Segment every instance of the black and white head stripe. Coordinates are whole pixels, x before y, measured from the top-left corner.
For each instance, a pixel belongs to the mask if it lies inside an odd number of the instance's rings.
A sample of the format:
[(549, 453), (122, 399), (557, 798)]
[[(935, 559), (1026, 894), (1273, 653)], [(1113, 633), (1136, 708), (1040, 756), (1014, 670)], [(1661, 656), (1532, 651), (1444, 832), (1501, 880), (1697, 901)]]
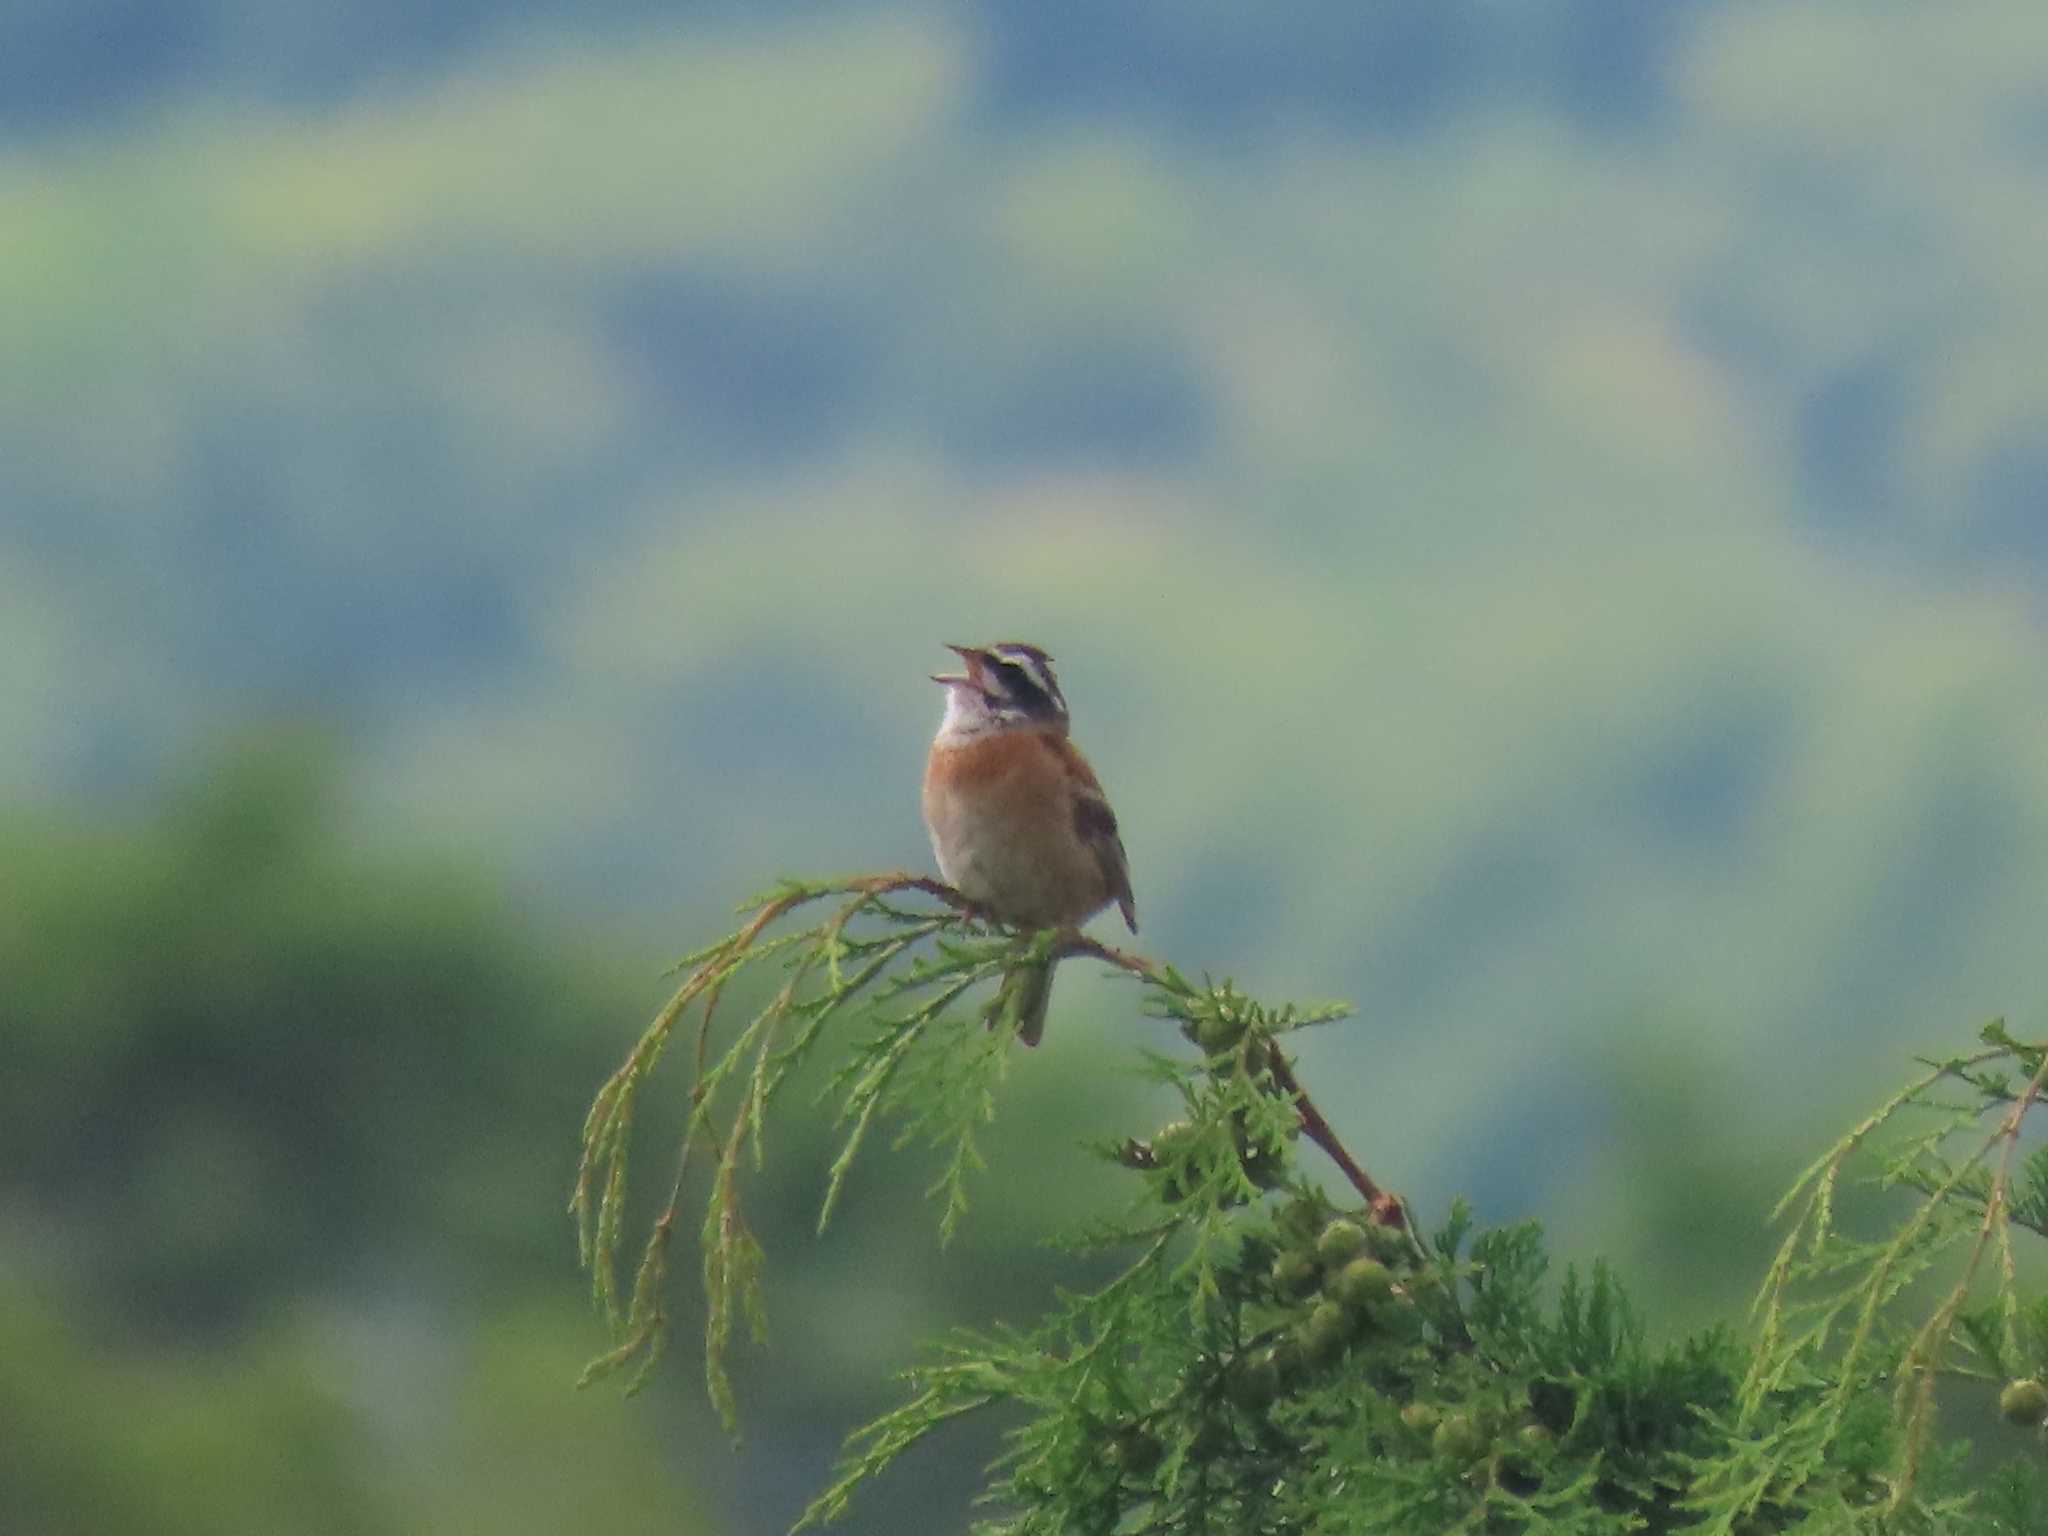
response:
[(1051, 660), (1042, 649), (1025, 643), (1005, 642), (989, 646), (986, 651), (992, 682), (1013, 705), (1030, 714), (1066, 717), (1068, 708), (1053, 671)]

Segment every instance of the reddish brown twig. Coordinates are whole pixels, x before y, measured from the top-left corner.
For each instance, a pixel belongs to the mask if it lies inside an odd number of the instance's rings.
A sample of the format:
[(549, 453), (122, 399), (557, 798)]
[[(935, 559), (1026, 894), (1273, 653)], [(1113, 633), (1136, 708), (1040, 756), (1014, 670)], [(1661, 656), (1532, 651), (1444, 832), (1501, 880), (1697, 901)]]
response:
[(1399, 1198), (1386, 1191), (1354, 1159), (1300, 1083), (1283, 1051), (1276, 1041), (1270, 1045), (1268, 1068), (1275, 1082), (1294, 1104), (1304, 1134), (1331, 1159), (1368, 1204), (1375, 1220), (1383, 1224), (1406, 1226), (1405, 1209)]
[[(1405, 1202), (1375, 1181), (1351, 1154), (1304, 1089), (1277, 1042), (1271, 1045), (1268, 1068), (1276, 1087), (1292, 1101), (1303, 1133), (1331, 1160), (1366, 1203), (1374, 1220), (1384, 1225), (1410, 1228)], [(987, 912), (946, 882), (905, 871), (851, 879), (836, 887), (813, 888), (781, 897), (762, 910), (741, 936), (742, 949), (770, 923), (794, 907), (838, 890), (872, 897), (913, 890), (931, 897), (971, 920), (987, 924), (993, 921)], [(1055, 953), (1054, 960), (1078, 956), (1092, 957), (1154, 985), (1164, 985), (1161, 965), (1144, 956), (1106, 944), (1075, 931), (1066, 936)]]
[[(1405, 1202), (1375, 1181), (1351, 1154), (1304, 1089), (1278, 1042), (1271, 1042), (1267, 1066), (1274, 1083), (1293, 1103), (1303, 1133), (1336, 1164), (1339, 1170), (1367, 1204), (1374, 1222), (1407, 1230), (1409, 1223)], [(1146, 958), (1075, 933), (1060, 947), (1059, 956), (1087, 955), (1154, 984), (1162, 984), (1158, 965)]]

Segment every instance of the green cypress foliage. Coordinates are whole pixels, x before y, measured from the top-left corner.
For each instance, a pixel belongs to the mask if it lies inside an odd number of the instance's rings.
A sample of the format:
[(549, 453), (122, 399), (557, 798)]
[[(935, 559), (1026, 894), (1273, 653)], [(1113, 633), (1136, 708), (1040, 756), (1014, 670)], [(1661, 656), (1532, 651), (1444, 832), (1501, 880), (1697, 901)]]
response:
[[(1617, 1536), (1625, 1532), (2048, 1533), (2040, 1428), (2048, 1412), (2048, 1302), (2024, 1291), (2021, 1240), (2048, 1235), (2048, 1149), (2021, 1146), (2048, 1075), (2048, 1053), (1990, 1025), (1977, 1052), (1938, 1061), (1815, 1162), (1779, 1209), (1791, 1225), (1750, 1320), (1659, 1343), (1607, 1266), (1552, 1268), (1535, 1225), (1480, 1231), (1460, 1201), (1428, 1232), (1359, 1166), (1296, 1078), (1285, 1037), (1344, 1016), (1338, 1006), (1276, 1007), (1079, 936), (990, 929), (938, 882), (902, 875), (783, 885), (749, 905), (742, 928), (684, 961), (685, 979), (592, 1105), (573, 1205), (596, 1298), (616, 1337), (585, 1380), (628, 1368), (641, 1381), (667, 1339), (668, 1261), (693, 1163), (706, 1163), (701, 1231), (709, 1395), (732, 1424), (727, 1348), (738, 1317), (761, 1333), (761, 1252), (746, 1226), (745, 1177), (763, 1162), (768, 1114), (800, 1067), (827, 1066), (841, 1139), (822, 1181), (821, 1226), (875, 1127), (940, 1150), (938, 1242), (953, 1236), (980, 1163), (975, 1136), (993, 1116), (1016, 1025), (1000, 978), (1021, 961), (1091, 956), (1136, 979), (1150, 1013), (1177, 1021), (1191, 1052), (1144, 1063), (1181, 1097), (1182, 1114), (1146, 1138), (1103, 1143), (1105, 1177), (1131, 1181), (1128, 1213), (1084, 1240), (1123, 1256), (1117, 1276), (1095, 1291), (1054, 1294), (1037, 1322), (947, 1337), (905, 1374), (902, 1405), (852, 1435), (838, 1473), (798, 1526), (827, 1524), (904, 1452), (964, 1416), (996, 1411), (1010, 1430), (984, 1490), (986, 1536), (1140, 1533)], [(690, 1040), (692, 1094), (671, 1188), (625, 1283), (627, 1170), (639, 1095), (679, 1031)], [(1972, 1448), (1940, 1431), (1939, 1410), (1950, 1400), (1997, 1407), (1996, 1444)], [(1340, 1207), (1298, 1169), (1304, 1141), (1334, 1161), (1356, 1197)], [(772, 978), (763, 1003), (728, 1024), (718, 1003), (746, 970)]]

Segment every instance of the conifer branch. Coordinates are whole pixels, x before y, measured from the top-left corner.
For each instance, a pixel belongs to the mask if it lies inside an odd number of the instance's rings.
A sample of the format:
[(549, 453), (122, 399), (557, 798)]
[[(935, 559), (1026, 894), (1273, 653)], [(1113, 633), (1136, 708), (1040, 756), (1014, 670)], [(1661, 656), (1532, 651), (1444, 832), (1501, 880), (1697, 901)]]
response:
[[(1300, 1129), (1334, 1163), (1382, 1224), (1407, 1227), (1406, 1202), (1388, 1192), (1361, 1167), (1302, 1087), (1284, 1053), (1273, 1043), (1267, 1057), (1267, 1071), (1298, 1112)], [(1185, 994), (1191, 991), (1177, 973), (1144, 957), (1076, 934), (1061, 947), (1061, 956), (1084, 955), (1099, 959), (1152, 985)], [(1341, 1015), (1329, 1014), (1314, 1020), (1320, 1022)]]
[[(714, 1159), (701, 1234), (706, 1299), (706, 1368), (709, 1393), (730, 1426), (735, 1409), (724, 1361), (735, 1318), (744, 1314), (761, 1335), (761, 1252), (744, 1216), (741, 1164), (761, 1166), (768, 1111), (787, 1081), (811, 1058), (830, 1019), (862, 1001), (869, 1017), (824, 1090), (839, 1103), (840, 1147), (828, 1170), (818, 1226), (827, 1224), (870, 1130), (884, 1118), (899, 1121), (897, 1142), (924, 1141), (946, 1154), (933, 1194), (941, 1199), (940, 1238), (949, 1239), (966, 1209), (968, 1179), (981, 1166), (976, 1134), (992, 1117), (1014, 1027), (1012, 989), (1002, 987), (963, 1018), (948, 1011), (969, 992), (1028, 963), (1092, 956), (1146, 985), (1153, 1015), (1173, 1019), (1209, 1056), (1213, 1070), (1234, 1075), (1226, 1138), (1208, 1150), (1203, 1177), (1242, 1200), (1284, 1175), (1285, 1147), (1251, 1134), (1263, 1096), (1284, 1101), (1298, 1131), (1325, 1152), (1365, 1201), (1373, 1221), (1407, 1230), (1406, 1208), (1365, 1171), (1306, 1093), (1275, 1036), (1343, 1016), (1342, 1007), (1261, 1009), (1225, 982), (1196, 984), (1166, 965), (1068, 931), (1031, 934), (1000, 928), (957, 890), (930, 877), (900, 872), (782, 885), (741, 909), (749, 915), (736, 932), (680, 961), (683, 980), (597, 1095), (585, 1124), (582, 1155), (570, 1204), (595, 1298), (617, 1334), (615, 1346), (585, 1370), (587, 1382), (637, 1362), (636, 1387), (666, 1341), (668, 1259), (695, 1150)], [(639, 1097), (679, 1025), (695, 1011), (698, 1023), (689, 1104), (668, 1199), (649, 1227), (629, 1289), (620, 1282), (632, 1136)], [(743, 974), (781, 967), (785, 978), (731, 1040), (713, 1044), (719, 1002)], [(1189, 1226), (1203, 1275), (1221, 1226), (1213, 1220)], [(786, 926), (804, 907), (830, 903), (826, 916), (808, 926)], [(904, 894), (930, 897), (937, 912), (898, 904)]]
[[(1069, 932), (1002, 929), (942, 882), (905, 873), (783, 885), (744, 907), (739, 930), (684, 960), (682, 980), (591, 1105), (571, 1207), (595, 1298), (615, 1337), (584, 1380), (630, 1369), (630, 1390), (645, 1380), (668, 1339), (669, 1254), (693, 1172), (706, 1187), (701, 1224), (707, 1393), (730, 1427), (737, 1412), (725, 1354), (741, 1317), (762, 1337), (764, 1254), (746, 1219), (746, 1176), (764, 1166), (768, 1118), (791, 1083), (808, 1078), (833, 1105), (837, 1148), (824, 1174), (818, 1224), (830, 1220), (854, 1162), (883, 1126), (938, 1153), (939, 1241), (956, 1231), (1012, 1052), (1016, 968), (1091, 957), (1140, 982), (1146, 1013), (1175, 1023), (1196, 1057), (1144, 1052), (1149, 1073), (1180, 1096), (1184, 1118), (1099, 1150), (1137, 1176), (1130, 1213), (1097, 1226), (1078, 1246), (1143, 1252), (1103, 1289), (1060, 1293), (1039, 1325), (960, 1334), (910, 1377), (908, 1400), (851, 1437), (836, 1478), (802, 1518), (821, 1524), (935, 1430), (989, 1407), (1019, 1416), (985, 1490), (985, 1536), (1066, 1536), (1075, 1530), (1279, 1534), (1340, 1529), (1426, 1536), (1457, 1528), (1546, 1536), (1612, 1536), (1638, 1529), (1740, 1536), (1832, 1531), (1952, 1536), (2042, 1528), (2048, 1472), (2009, 1471), (1982, 1502), (1958, 1481), (1959, 1452), (1932, 1439), (1937, 1383), (2006, 1378), (2000, 1411), (2036, 1430), (2048, 1416), (2048, 1302), (2023, 1300), (2013, 1231), (2048, 1233), (2048, 1148), (2021, 1155), (2024, 1124), (2048, 1099), (2048, 1050), (1987, 1026), (1982, 1049), (1938, 1061), (1814, 1161), (1779, 1208), (1793, 1220), (1757, 1298), (1754, 1346), (1716, 1329), (1659, 1354), (1605, 1266), (1545, 1289), (1546, 1254), (1534, 1225), (1477, 1233), (1462, 1201), (1425, 1243), (1404, 1204), (1354, 1157), (1307, 1092), (1279, 1037), (1345, 1016), (1340, 1005), (1266, 1006), (1214, 980)], [(640, 1097), (677, 1031), (694, 1019), (695, 1048), (673, 1179), (624, 1282), (629, 1160)], [(1877, 1236), (1850, 1230), (1870, 1213), (1843, 1193), (1857, 1182), (1915, 1197)], [(1344, 1207), (1296, 1172), (1298, 1138), (1330, 1157), (1360, 1204)]]
[[(2048, 1359), (2027, 1359), (2011, 1228), (2033, 1216), (2046, 1168), (2029, 1171), (2028, 1190), (2018, 1191), (2018, 1145), (2023, 1125), (2048, 1085), (2048, 1052), (2014, 1039), (1999, 1020), (1980, 1032), (1985, 1049), (1937, 1061), (1858, 1124), (1803, 1173), (1777, 1209), (1798, 1211), (1758, 1294), (1761, 1333), (1740, 1396), (1740, 1424), (1753, 1425), (1802, 1382), (1825, 1381), (1828, 1387), (1779, 1429), (1768, 1457), (1759, 1449), (1745, 1470), (1747, 1494), (1726, 1506), (1738, 1515), (1811, 1476), (1854, 1427), (1853, 1418), (1874, 1388), (1888, 1392), (1898, 1432), (1884, 1506), (1895, 1513), (1907, 1507), (1923, 1474), (1934, 1421), (1936, 1382), (1947, 1375), (2037, 1372)], [(1879, 1189), (1911, 1189), (1920, 1197), (1884, 1237), (1859, 1240), (1841, 1229), (1835, 1207), (1845, 1177), (1861, 1166), (1863, 1182)], [(1932, 1308), (1902, 1328), (1895, 1315), (1946, 1257), (1954, 1268)], [(1970, 1299), (1988, 1283), (1992, 1294), (1987, 1308), (1973, 1311)], [(1970, 1371), (1968, 1357), (1985, 1360), (1991, 1371)], [(1911, 1115), (1928, 1117), (1918, 1129), (1903, 1130)], [(1879, 1146), (1879, 1134), (1897, 1131), (1894, 1145)], [(2017, 1085), (2001, 1062), (2027, 1074)], [(1719, 1484), (1726, 1495), (1739, 1483), (1731, 1475)]]

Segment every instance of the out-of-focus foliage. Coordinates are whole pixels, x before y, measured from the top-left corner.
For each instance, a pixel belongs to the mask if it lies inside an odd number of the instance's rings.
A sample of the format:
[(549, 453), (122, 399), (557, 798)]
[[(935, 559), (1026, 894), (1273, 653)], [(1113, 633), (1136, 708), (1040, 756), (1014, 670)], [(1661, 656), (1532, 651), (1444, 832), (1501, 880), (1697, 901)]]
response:
[(8, 1045), (0, 1086), (0, 1422), (0, 1506), (8, 1529), (71, 1536), (119, 1531), (376, 1533), (472, 1526), (549, 1533), (599, 1507), (624, 1530), (696, 1529), (661, 1424), (567, 1398), (587, 1323), (564, 1283), (569, 1245), (555, 1213), (569, 1161), (565, 1136), (616, 994), (566, 951), (540, 952), (482, 881), (437, 862), (361, 857), (349, 849), (329, 743), (295, 733), (249, 746), (170, 798), (147, 823), (111, 818), (56, 830), (13, 819), (0, 832), (9, 897), (0, 907), (0, 1035)]
[[(7, 861), (16, 881), (0, 945), (10, 983), (3, 1003), (12, 1067), (0, 1089), (4, 1165), (32, 1175), (38, 1210), (91, 1285), (147, 1333), (239, 1326), (316, 1277), (437, 1267), (451, 1243), (507, 1276), (556, 1268), (560, 1239), (510, 1195), (558, 1177), (562, 1152), (531, 1134), (563, 1106), (603, 1017), (590, 978), (523, 954), (515, 928), (481, 882), (442, 867), (358, 859), (348, 854), (330, 784), (332, 762), (314, 743), (282, 743), (180, 793), (146, 838), (124, 823), (38, 836), (16, 825)], [(495, 1170), (482, 1189), (463, 1183), (470, 1168)]]

